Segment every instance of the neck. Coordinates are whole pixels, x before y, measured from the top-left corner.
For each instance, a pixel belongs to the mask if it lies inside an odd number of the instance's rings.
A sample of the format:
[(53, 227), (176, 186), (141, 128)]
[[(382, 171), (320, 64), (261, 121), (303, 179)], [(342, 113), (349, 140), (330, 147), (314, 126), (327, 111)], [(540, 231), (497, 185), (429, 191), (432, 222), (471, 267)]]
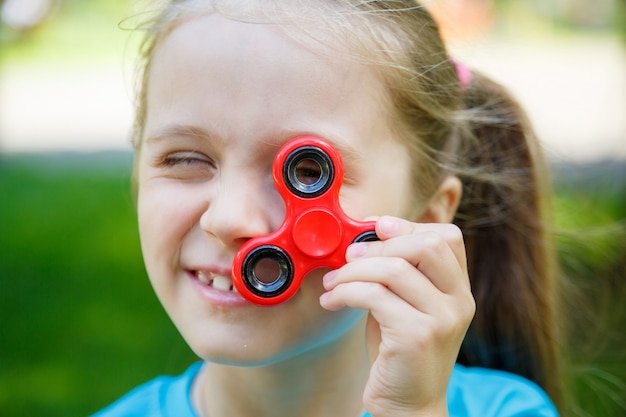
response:
[(362, 395), (369, 373), (369, 363), (364, 341), (364, 326), (358, 325), (339, 339), (327, 345), (272, 365), (260, 367), (235, 367), (210, 363), (206, 363), (194, 384), (193, 392), (194, 404), (202, 417), (219, 417), (223, 416), (236, 417), (291, 417), (295, 415), (303, 417), (356, 417), (362, 414)]

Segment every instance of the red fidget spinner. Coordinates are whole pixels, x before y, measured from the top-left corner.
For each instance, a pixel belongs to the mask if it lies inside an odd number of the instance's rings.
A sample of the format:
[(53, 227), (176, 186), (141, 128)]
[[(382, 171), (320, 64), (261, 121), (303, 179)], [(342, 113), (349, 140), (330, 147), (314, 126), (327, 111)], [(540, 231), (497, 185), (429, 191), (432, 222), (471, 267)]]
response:
[(279, 228), (271, 234), (251, 239), (243, 245), (235, 255), (233, 269), (233, 283), (238, 292), (249, 301), (262, 305), (274, 305), (286, 301), (297, 292), (304, 277), (312, 270), (320, 267), (337, 268), (345, 263), (345, 252), (348, 246), (354, 242), (378, 240), (374, 230), (376, 222), (358, 222), (347, 216), (340, 207), (339, 196), (344, 170), (340, 155), (329, 143), (317, 137), (303, 136), (292, 139), (281, 148), (273, 161), (273, 180), (286, 205), (285, 219)]

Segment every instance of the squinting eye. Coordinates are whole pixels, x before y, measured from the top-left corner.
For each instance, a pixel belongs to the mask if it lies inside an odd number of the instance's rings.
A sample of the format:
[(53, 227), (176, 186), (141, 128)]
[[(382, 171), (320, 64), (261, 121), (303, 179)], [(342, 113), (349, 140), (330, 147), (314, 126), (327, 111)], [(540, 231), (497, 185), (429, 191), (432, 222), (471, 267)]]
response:
[(213, 165), (213, 161), (209, 158), (202, 154), (195, 152), (175, 152), (164, 156), (161, 161), (161, 165), (165, 167), (171, 167), (183, 165), (185, 166), (199, 164), (199, 165), (206, 164)]
[(298, 163), (295, 170), (296, 177), (299, 182), (305, 185), (312, 185), (318, 182), (322, 174), (320, 164), (312, 159), (304, 159)]
[(195, 151), (176, 151), (165, 154), (157, 160), (157, 167), (165, 177), (170, 177), (179, 180), (205, 181), (214, 177), (216, 170), (216, 166), (215, 161), (203, 153)]

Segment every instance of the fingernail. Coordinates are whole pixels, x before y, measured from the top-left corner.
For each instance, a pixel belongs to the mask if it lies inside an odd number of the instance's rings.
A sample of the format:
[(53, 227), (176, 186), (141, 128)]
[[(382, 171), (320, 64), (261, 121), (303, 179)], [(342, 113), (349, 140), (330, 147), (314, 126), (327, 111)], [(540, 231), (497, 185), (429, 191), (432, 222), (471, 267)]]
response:
[(353, 259), (361, 257), (364, 255), (367, 249), (367, 243), (361, 242), (359, 243), (355, 243), (350, 245), (347, 249), (346, 254), (346, 258), (349, 259)]
[(396, 231), (397, 231), (399, 227), (399, 223), (395, 218), (389, 217), (384, 217), (379, 220), (379, 227), (381, 232), (385, 235), (394, 235)]
[(337, 273), (336, 270), (332, 270), (324, 275), (323, 278), (323, 283), (325, 287), (326, 287), (332, 284)]

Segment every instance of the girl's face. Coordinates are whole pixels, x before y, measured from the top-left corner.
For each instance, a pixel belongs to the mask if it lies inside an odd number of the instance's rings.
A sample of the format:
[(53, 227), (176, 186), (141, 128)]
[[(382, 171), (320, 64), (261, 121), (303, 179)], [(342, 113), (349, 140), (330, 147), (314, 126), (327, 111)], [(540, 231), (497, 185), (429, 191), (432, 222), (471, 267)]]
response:
[(307, 275), (299, 292), (286, 303), (270, 308), (251, 305), (230, 289), (233, 254), (248, 239), (273, 232), (283, 221), (284, 204), (273, 185), (271, 174), (272, 161), (279, 147), (291, 138), (304, 134), (324, 137), (339, 149), (345, 164), (345, 177), (340, 200), (347, 214), (356, 219), (387, 214), (406, 217), (410, 211), (410, 162), (404, 147), (391, 137), (388, 101), (381, 83), (372, 70), (334, 54), (315, 54), (270, 25), (241, 23), (215, 15), (193, 19), (176, 28), (162, 41), (155, 54), (149, 75), (145, 132), (138, 158), (138, 213), (142, 247), (148, 274), (160, 301), (192, 349), (204, 359), (233, 364), (256, 365), (281, 361), (333, 341), (339, 341), (364, 315), (351, 309), (330, 313), (319, 306), (319, 296), (324, 292), (321, 281), (322, 269)]

